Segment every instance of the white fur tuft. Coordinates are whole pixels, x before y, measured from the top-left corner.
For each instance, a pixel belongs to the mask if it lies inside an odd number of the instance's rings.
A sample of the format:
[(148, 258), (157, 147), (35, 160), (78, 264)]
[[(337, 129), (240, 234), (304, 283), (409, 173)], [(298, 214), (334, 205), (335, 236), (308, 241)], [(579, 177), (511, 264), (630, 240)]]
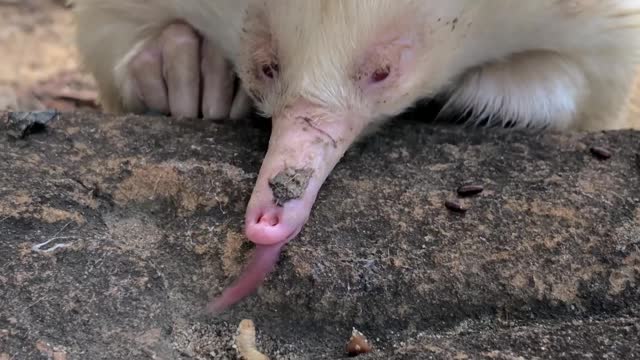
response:
[(507, 60), (498, 62), (470, 71), (461, 78), (449, 95), (449, 100), (439, 115), (446, 116), (459, 111), (470, 116), (470, 123), (477, 124), (482, 122), (490, 125), (506, 125), (507, 121), (516, 127), (543, 128), (553, 127), (560, 129), (568, 128), (578, 112), (577, 100), (585, 97), (587, 81), (584, 74), (577, 66), (555, 54), (543, 53), (524, 53)]

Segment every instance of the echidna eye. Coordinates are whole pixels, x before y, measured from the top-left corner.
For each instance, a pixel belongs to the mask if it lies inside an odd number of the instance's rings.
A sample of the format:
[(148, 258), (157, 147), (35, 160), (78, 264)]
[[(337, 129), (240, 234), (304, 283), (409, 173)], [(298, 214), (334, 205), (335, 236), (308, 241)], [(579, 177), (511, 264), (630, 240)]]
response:
[(391, 67), (388, 66), (381, 68), (375, 70), (371, 76), (371, 80), (376, 83), (381, 82), (388, 78), (390, 74), (390, 68)]
[(268, 78), (273, 79), (276, 75), (279, 70), (279, 67), (277, 63), (269, 63), (271, 64), (267, 64), (263, 65), (261, 69), (263, 74)]

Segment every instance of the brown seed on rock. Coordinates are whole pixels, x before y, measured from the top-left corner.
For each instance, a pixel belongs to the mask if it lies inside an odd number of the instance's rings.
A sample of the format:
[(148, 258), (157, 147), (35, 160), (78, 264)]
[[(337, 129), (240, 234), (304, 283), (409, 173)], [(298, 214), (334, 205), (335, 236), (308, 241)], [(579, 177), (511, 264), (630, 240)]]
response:
[(456, 201), (448, 200), (449, 201), (445, 201), (445, 207), (451, 211), (459, 213), (465, 213), (468, 209), (461, 204), (461, 203)]
[(485, 190), (484, 189), (483, 185), (477, 184), (470, 184), (461, 186), (457, 189), (457, 193), (462, 197), (467, 197), (476, 195), (481, 193)]
[(367, 340), (364, 335), (355, 329), (353, 329), (352, 334), (349, 341), (346, 346), (346, 351), (349, 356), (356, 356), (367, 353), (371, 351), (371, 346)]
[(607, 149), (602, 147), (595, 146), (597, 147), (592, 147), (590, 150), (593, 155), (599, 159), (604, 160), (606, 160), (612, 157), (612, 153)]

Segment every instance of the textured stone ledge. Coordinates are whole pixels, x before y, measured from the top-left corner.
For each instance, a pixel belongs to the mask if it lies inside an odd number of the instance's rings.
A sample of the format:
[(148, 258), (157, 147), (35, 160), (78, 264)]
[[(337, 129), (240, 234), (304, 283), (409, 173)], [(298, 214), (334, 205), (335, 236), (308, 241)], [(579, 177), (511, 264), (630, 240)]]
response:
[[(140, 117), (116, 117), (88, 114), (63, 114), (47, 125), (46, 130), (20, 138), (4, 113), (0, 115), (0, 352), (18, 358), (42, 358), (40, 354), (65, 353), (67, 359), (205, 358), (233, 358), (232, 335), (241, 318), (252, 318), (257, 324), (259, 347), (274, 358), (340, 358), (353, 325), (373, 340), (375, 352), (362, 358), (448, 358), (457, 356), (507, 358), (537, 356), (543, 358), (640, 354), (638, 320), (640, 296), (640, 132), (626, 131), (590, 134), (547, 134), (431, 127), (412, 120), (401, 121), (352, 149), (325, 184), (305, 231), (287, 246), (277, 269), (257, 294), (218, 319), (201, 316), (201, 306), (237, 275), (252, 247), (242, 237), (242, 217), (267, 143), (268, 131), (245, 124), (223, 124)], [(482, 194), (460, 200), (468, 210), (463, 215), (446, 209), (444, 201), (458, 198), (456, 188), (470, 182), (484, 185)], [(597, 158), (589, 148), (603, 146), (613, 154), (607, 161)]]

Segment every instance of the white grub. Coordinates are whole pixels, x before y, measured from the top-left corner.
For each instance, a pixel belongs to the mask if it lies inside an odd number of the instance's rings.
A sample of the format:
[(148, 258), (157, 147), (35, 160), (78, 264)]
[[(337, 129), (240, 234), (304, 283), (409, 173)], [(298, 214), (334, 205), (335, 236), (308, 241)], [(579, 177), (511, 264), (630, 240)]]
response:
[(270, 360), (267, 356), (257, 350), (255, 341), (256, 337), (256, 332), (254, 322), (245, 318), (239, 324), (235, 341), (238, 353), (240, 358), (246, 360)]

